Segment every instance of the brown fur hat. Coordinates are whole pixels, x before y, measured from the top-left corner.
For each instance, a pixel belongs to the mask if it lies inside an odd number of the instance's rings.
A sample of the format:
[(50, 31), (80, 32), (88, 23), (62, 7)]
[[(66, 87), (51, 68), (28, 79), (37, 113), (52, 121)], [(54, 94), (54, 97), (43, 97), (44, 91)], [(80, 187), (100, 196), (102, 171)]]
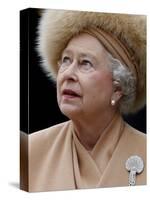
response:
[(137, 80), (137, 84), (136, 99), (134, 103), (134, 106), (131, 110), (131, 112), (135, 112), (141, 108), (145, 105), (146, 83), (146, 16), (142, 15), (116, 14), (90, 12), (76, 11), (52, 10), (46, 10), (44, 12), (39, 25), (38, 47), (38, 51), (42, 58), (42, 65), (44, 70), (49, 73), (52, 78), (55, 79), (57, 75), (58, 68), (57, 64), (62, 52), (71, 38), (82, 31), (84, 29), (88, 29), (94, 27), (98, 27), (111, 34), (118, 38), (130, 51), (136, 62), (138, 66), (138, 72), (139, 76)]

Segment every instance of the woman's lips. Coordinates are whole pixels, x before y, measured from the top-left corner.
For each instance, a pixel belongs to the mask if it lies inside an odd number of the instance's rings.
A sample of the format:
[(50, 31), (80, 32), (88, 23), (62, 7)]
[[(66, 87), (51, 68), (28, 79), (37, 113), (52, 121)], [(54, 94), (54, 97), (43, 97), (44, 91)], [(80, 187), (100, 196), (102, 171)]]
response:
[(80, 94), (75, 91), (70, 89), (64, 89), (62, 93), (62, 96), (66, 98), (78, 98), (82, 96), (80, 95), (78, 95)]

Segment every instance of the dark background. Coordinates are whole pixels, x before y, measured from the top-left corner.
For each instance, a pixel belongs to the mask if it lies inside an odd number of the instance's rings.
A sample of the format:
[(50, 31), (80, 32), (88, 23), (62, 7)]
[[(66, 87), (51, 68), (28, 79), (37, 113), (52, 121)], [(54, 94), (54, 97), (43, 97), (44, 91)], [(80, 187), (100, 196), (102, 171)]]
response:
[[(54, 83), (48, 79), (42, 70), (40, 66), (40, 58), (37, 54), (36, 49), (35, 51), (36, 43), (37, 31), (37, 27), (40, 17), (41, 9), (27, 9), (20, 12), (20, 130), (27, 133), (31, 133), (48, 127), (59, 123), (68, 120), (65, 116), (61, 114), (57, 104), (56, 93), (56, 88)], [(146, 106), (141, 111), (134, 115), (125, 116), (124, 119), (131, 125), (137, 129), (141, 131), (146, 132)]]

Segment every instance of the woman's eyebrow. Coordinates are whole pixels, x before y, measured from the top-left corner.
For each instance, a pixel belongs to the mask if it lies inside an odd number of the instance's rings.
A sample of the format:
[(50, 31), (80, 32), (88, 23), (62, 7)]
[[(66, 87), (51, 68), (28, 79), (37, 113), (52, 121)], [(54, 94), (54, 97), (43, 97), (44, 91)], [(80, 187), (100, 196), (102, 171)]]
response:
[(96, 60), (96, 58), (93, 54), (89, 53), (81, 53), (80, 56), (83, 57), (89, 57)]
[(72, 51), (68, 49), (66, 49), (62, 52), (62, 56), (64, 54), (72, 54)]
[[(79, 52), (79, 57), (86, 57), (87, 59), (87, 57), (93, 60), (93, 61), (97, 61), (97, 59), (95, 55), (93, 53), (89, 52), (83, 53), (85, 52)], [(66, 49), (62, 52), (62, 56), (66, 54), (71, 55), (73, 54), (72, 50), (68, 49)]]

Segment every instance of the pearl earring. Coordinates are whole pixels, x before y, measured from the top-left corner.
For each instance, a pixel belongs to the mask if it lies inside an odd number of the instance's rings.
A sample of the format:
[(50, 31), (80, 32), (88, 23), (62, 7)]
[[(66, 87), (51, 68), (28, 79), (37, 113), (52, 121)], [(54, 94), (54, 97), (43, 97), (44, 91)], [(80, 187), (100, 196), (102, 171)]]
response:
[(111, 100), (111, 105), (114, 106), (116, 102), (114, 101), (116, 100)]

